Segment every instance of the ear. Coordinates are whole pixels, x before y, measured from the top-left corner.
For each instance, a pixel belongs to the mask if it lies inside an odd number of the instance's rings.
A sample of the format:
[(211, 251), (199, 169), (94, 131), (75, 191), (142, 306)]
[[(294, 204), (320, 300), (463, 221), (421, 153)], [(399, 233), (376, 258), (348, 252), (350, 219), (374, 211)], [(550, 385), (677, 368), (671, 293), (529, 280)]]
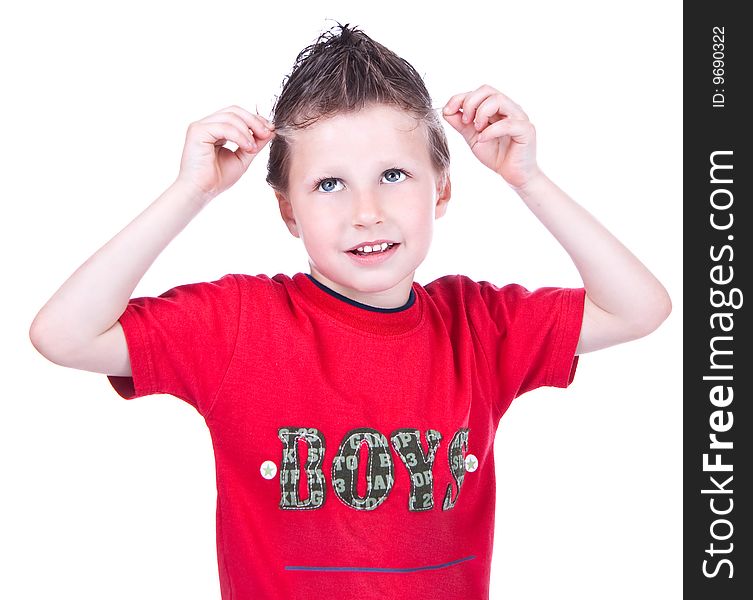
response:
[(442, 217), (446, 212), (448, 203), (451, 196), (451, 184), (449, 172), (445, 172), (438, 180), (437, 189), (437, 200), (435, 208), (435, 219)]
[(297, 227), (297, 223), (293, 211), (292, 206), (290, 202), (283, 193), (275, 190), (275, 195), (278, 201), (281, 216), (291, 234), (296, 237), (300, 237)]

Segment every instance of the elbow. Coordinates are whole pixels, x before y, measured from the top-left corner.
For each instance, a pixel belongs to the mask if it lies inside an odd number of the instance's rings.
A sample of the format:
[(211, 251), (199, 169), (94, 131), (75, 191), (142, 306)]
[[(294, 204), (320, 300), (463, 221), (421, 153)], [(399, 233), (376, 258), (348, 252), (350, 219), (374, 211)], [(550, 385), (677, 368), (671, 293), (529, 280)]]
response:
[(32, 323), (29, 330), (29, 339), (33, 347), (43, 356), (49, 360), (56, 362), (50, 357), (54, 355), (51, 345), (49, 332), (42, 320), (40, 320), (38, 315)]
[(43, 349), (43, 328), (38, 314), (33, 321), (30, 327), (29, 332), (29, 338), (31, 343), (36, 350), (42, 354), (44, 354)]
[(653, 316), (654, 314), (655, 325), (652, 331), (656, 329), (668, 318), (672, 311), (672, 301), (666, 289), (662, 286), (657, 299), (654, 304)]
[(34, 348), (43, 356), (50, 361), (61, 366), (65, 366), (65, 357), (69, 354), (70, 348), (68, 337), (66, 334), (59, 332), (47, 321), (40, 319), (40, 315), (37, 315), (30, 327), (29, 332), (29, 339)]
[(664, 290), (663, 306), (663, 310), (662, 317), (660, 323), (668, 318), (672, 311), (672, 302), (670, 297), (668, 293)]
[(49, 333), (51, 328), (50, 325), (53, 321), (49, 318), (49, 314), (43, 306), (35, 316), (29, 328), (29, 338), (32, 344), (37, 350), (41, 352), (40, 348), (43, 346), (45, 339), (50, 337)]
[(672, 302), (670, 297), (665, 288), (661, 285), (661, 289), (656, 292), (649, 300), (643, 312), (640, 319), (633, 324), (633, 330), (634, 338), (639, 338), (644, 337), (656, 331), (669, 316), (672, 311)]

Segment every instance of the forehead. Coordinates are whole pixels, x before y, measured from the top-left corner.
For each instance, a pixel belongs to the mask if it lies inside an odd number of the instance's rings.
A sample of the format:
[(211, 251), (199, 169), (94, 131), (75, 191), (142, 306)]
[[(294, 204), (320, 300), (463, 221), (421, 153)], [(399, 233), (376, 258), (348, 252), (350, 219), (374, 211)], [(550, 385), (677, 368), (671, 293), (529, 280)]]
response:
[(321, 168), (331, 168), (377, 160), (396, 161), (430, 162), (426, 125), (407, 112), (387, 105), (376, 105), (349, 113), (342, 113), (319, 121), (307, 128), (296, 131), (290, 140), (290, 174)]

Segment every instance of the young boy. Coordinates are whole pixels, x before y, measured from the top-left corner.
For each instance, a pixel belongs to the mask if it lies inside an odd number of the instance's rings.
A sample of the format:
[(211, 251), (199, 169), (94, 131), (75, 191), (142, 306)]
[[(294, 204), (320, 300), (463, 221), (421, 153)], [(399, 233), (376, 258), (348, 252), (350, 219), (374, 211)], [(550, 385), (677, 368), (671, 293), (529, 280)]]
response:
[[(29, 333), (34, 344), (50, 361), (105, 374), (123, 399), (165, 392), (191, 403), (205, 419), (212, 437), (217, 471), (217, 549), (223, 598), (488, 598), (495, 496), (493, 441), (499, 420), (515, 397), (538, 386), (569, 386), (580, 354), (641, 337), (656, 329), (672, 309), (666, 291), (645, 267), (593, 217), (555, 186), (537, 166), (534, 128), (519, 105), (489, 86), (453, 96), (441, 110), (442, 117), (464, 137), (477, 159), (501, 176), (560, 242), (582, 274), (584, 289), (501, 287), (452, 274), (422, 286), (412, 280), (430, 246), (434, 220), (444, 215), (450, 196), (449, 155), (443, 128), (421, 79), (411, 65), (347, 24), (301, 52), (275, 106), (274, 123), (234, 105), (189, 125), (179, 174), (172, 186), (130, 224), (81, 266), (39, 312)], [(288, 230), (305, 243), (311, 274), (264, 276), (228, 274), (218, 280), (179, 286), (157, 297), (129, 298), (139, 280), (164, 247), (216, 196), (234, 184), (270, 141), (268, 176)], [(240, 146), (234, 153), (223, 146), (228, 140)]]

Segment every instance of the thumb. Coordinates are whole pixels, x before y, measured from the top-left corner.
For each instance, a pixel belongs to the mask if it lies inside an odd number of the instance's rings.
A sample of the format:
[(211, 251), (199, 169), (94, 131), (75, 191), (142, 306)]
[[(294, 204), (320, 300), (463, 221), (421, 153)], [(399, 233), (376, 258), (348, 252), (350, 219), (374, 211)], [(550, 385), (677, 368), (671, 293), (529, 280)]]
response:
[[(243, 173), (247, 170), (251, 163), (258, 154), (258, 150), (254, 150), (248, 149), (242, 147), (238, 147), (236, 151), (231, 153), (230, 157), (234, 154), (236, 159), (240, 164)], [(228, 151), (226, 152), (231, 152), (230, 150), (222, 149)]]
[(451, 114), (446, 114), (443, 110), (443, 117), (453, 128), (462, 133), (462, 129), (466, 126), (462, 121), (463, 112), (457, 111)]
[(463, 136), (467, 143), (471, 144), (473, 138), (478, 132), (476, 131), (473, 123), (466, 124), (462, 122), (463, 113), (459, 111), (448, 115), (443, 112), (444, 119), (457, 131)]
[(248, 148), (241, 146), (239, 146), (235, 153), (245, 168), (247, 168), (250, 164), (273, 138), (271, 135), (267, 140), (263, 139), (255, 138), (256, 148)]

